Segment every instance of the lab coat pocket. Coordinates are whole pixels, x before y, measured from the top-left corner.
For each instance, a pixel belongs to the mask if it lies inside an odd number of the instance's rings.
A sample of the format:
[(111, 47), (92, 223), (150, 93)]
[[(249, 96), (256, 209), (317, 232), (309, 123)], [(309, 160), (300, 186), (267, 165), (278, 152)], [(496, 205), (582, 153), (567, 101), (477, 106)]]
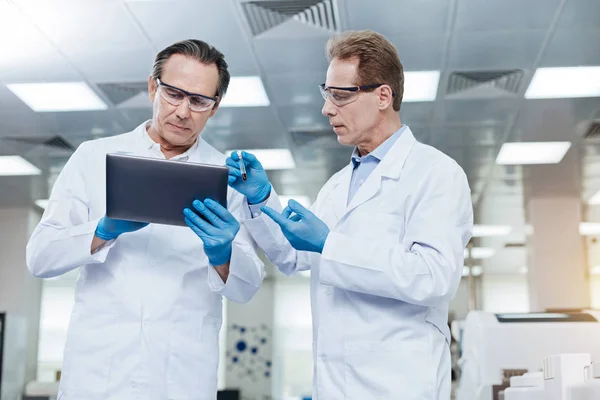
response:
[(398, 343), (362, 341), (345, 343), (345, 360), (346, 400), (389, 400), (393, 399), (410, 400), (434, 400), (434, 395), (431, 377), (431, 365), (427, 342), (412, 340), (408, 340)]
[(217, 389), (218, 343), (218, 336), (220, 324), (220, 320), (210, 315), (201, 313), (184, 313), (172, 323), (170, 346), (169, 364), (168, 368), (169, 382), (178, 383), (169, 386), (169, 398), (185, 398), (191, 393), (216, 393)]
[(100, 330), (91, 329), (82, 331), (73, 331), (69, 333), (64, 353), (63, 370), (61, 385), (64, 389), (66, 398), (84, 398), (91, 399), (102, 398), (107, 389), (114, 349), (115, 335), (107, 330)]

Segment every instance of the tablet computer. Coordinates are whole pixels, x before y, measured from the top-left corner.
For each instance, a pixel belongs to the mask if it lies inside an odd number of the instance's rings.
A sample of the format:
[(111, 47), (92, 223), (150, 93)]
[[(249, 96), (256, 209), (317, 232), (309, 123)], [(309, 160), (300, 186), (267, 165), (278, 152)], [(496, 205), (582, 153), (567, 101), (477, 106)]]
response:
[(111, 154), (106, 154), (106, 214), (109, 218), (170, 225), (185, 226), (183, 210), (187, 207), (195, 211), (191, 203), (197, 199), (202, 201), (209, 198), (227, 207), (228, 167), (222, 166), (149, 158), (125, 154)]

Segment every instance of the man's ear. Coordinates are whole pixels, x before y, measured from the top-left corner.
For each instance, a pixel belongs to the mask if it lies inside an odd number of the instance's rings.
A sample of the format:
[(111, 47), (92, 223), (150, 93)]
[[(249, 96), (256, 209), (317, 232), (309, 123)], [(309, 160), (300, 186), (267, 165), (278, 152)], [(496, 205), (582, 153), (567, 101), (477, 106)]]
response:
[(158, 89), (157, 85), (157, 81), (151, 76), (149, 76), (148, 81), (148, 89), (149, 97), (151, 101), (151, 103), (153, 103)]
[(379, 97), (379, 108), (380, 110), (384, 110), (394, 105), (393, 104), (394, 98), (392, 88), (388, 85), (383, 85), (378, 88), (379, 92), (378, 91)]

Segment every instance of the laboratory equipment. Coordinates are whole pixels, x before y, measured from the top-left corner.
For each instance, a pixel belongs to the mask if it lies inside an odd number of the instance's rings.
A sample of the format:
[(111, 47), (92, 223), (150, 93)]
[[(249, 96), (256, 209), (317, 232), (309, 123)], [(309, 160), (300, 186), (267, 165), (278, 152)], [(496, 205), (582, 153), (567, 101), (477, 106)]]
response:
[(600, 337), (600, 312), (596, 311), (573, 313), (544, 313), (498, 314), (479, 311), (474, 311), (467, 316), (462, 336), (460, 365), (461, 375), (456, 394), (456, 400), (497, 400), (500, 392), (510, 386), (509, 377), (542, 370), (542, 360), (549, 355), (567, 353), (589, 353), (594, 360), (600, 360), (600, 341), (589, 338)]

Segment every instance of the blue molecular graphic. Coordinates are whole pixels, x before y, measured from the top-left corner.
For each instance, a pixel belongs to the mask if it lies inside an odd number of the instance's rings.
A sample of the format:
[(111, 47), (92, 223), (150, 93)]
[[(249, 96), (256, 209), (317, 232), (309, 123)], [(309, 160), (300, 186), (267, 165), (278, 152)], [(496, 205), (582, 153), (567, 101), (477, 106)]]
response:
[(232, 346), (226, 350), (227, 362), (227, 370), (236, 373), (240, 379), (246, 379), (253, 382), (257, 382), (263, 379), (270, 379), (272, 363), (270, 359), (266, 359), (261, 355), (269, 353), (262, 349), (271, 341), (271, 330), (264, 323), (258, 326), (248, 327), (237, 324), (233, 324), (228, 327), (228, 335), (234, 339), (230, 342)]

